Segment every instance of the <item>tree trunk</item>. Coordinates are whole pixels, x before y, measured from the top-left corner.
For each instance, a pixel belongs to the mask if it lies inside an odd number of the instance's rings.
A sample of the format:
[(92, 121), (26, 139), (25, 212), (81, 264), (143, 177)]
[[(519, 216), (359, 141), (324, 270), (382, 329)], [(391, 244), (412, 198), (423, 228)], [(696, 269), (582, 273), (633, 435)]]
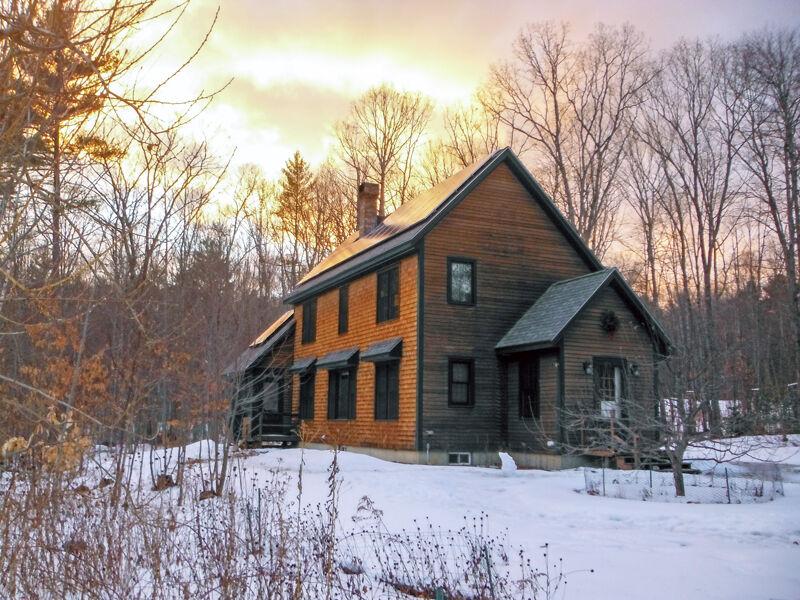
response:
[(679, 453), (675, 453), (671, 454), (670, 458), (673, 475), (676, 497), (685, 497), (685, 487), (682, 467), (683, 461), (683, 452)]
[(56, 280), (61, 274), (62, 255), (61, 240), (61, 182), (60, 159), (61, 155), (60, 138), (60, 128), (56, 124), (54, 135), (53, 170), (53, 191), (51, 209), (52, 216), (51, 231), (51, 276)]

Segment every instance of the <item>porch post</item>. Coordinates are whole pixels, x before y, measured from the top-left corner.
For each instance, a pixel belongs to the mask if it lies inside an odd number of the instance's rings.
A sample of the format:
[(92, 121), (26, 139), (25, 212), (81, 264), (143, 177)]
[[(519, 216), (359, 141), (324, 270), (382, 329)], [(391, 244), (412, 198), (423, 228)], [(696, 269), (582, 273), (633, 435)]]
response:
[(563, 342), (563, 338), (558, 345), (558, 356), (557, 401), (558, 405), (557, 412), (557, 422), (559, 447), (563, 449), (566, 439), (564, 424), (565, 396), (565, 355)]

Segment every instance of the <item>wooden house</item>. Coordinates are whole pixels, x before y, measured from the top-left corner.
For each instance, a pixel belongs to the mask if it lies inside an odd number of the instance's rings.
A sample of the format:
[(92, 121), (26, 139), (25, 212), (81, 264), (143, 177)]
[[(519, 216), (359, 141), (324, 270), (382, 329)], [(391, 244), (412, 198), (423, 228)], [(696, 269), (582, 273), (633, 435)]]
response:
[[(510, 149), (502, 149), (469, 166), (385, 217), (376, 214), (378, 186), (367, 182), (359, 189), (357, 231), (302, 279), (286, 300), (293, 310), (284, 322), (294, 326), (282, 334), (292, 352), (284, 374), (293, 414), (299, 416), (304, 444), (334, 444), (394, 460), (438, 464), (485, 464), (497, 461), (497, 450), (507, 450), (523, 465), (554, 468), (576, 464), (587, 433), (581, 423), (614, 425), (633, 403), (643, 410), (655, 410), (657, 366), (669, 353), (670, 343), (662, 328), (616, 269), (604, 267)], [(281, 328), (272, 325), (260, 343), (268, 344)], [(258, 363), (247, 366), (257, 379)]]

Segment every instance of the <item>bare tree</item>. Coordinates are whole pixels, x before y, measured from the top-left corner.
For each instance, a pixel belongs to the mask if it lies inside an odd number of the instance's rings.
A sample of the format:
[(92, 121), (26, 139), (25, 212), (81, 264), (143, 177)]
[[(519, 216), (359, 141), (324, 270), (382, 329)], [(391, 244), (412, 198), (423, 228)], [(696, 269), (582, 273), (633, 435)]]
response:
[(444, 135), (440, 138), (429, 141), (426, 145), (420, 164), (420, 178), (423, 186), (432, 187), (461, 169), (473, 163), (507, 144), (511, 144), (511, 135), (506, 135), (509, 131), (494, 114), (488, 113), (480, 103), (472, 103), (462, 106), (445, 109), (443, 117)]
[[(42, 2), (27, 1), (3, 3), (0, 17), (6, 34), (2, 38), (16, 77), (14, 85), (18, 92), (27, 97), (25, 127), (19, 140), (35, 165), (41, 184), (37, 193), (50, 209), (51, 273), (57, 277), (63, 270), (63, 230), (65, 213), (80, 207), (87, 200), (75, 194), (76, 184), (69, 180), (83, 162), (106, 158), (119, 151), (110, 143), (109, 132), (114, 127), (127, 127), (126, 119), (141, 120), (145, 108), (154, 101), (153, 94), (165, 82), (158, 82), (139, 92), (122, 85), (122, 80), (152, 52), (153, 46), (136, 52), (128, 41), (133, 30), (156, 18), (172, 19), (172, 26), (184, 11), (185, 5), (158, 7), (155, 0), (136, 0), (132, 2), (113, 0), (88, 5), (78, 0), (57, 0)], [(196, 98), (185, 103), (189, 105), (200, 100)]]
[[(696, 381), (694, 386), (715, 397), (720, 393), (719, 368), (720, 351), (715, 346), (715, 302), (725, 287), (720, 285), (720, 259), (723, 247), (741, 215), (740, 193), (743, 183), (736, 168), (741, 144), (737, 134), (744, 113), (741, 95), (736, 86), (738, 64), (727, 49), (711, 43), (682, 41), (662, 57), (659, 76), (653, 84), (645, 115), (643, 139), (657, 155), (665, 181), (664, 210), (670, 221), (668, 232), (675, 248), (679, 276), (677, 282), (688, 312), (684, 329), (687, 340), (696, 339), (700, 344), (686, 347), (692, 352), (701, 351), (701, 360), (695, 364), (695, 369), (704, 371), (704, 379)], [(709, 419), (719, 423), (718, 403), (711, 402)]]
[(624, 243), (626, 248), (639, 255), (643, 264), (644, 284), (641, 291), (657, 307), (660, 300), (660, 288), (663, 283), (663, 278), (661, 274), (663, 255), (662, 226), (664, 209), (662, 199), (667, 194), (665, 177), (657, 156), (645, 143), (633, 136), (625, 144), (623, 176), (625, 195), (632, 212), (636, 234), (635, 239), (639, 246), (635, 247), (628, 243)]
[(620, 204), (619, 183), (624, 142), (630, 130), (630, 114), (644, 99), (643, 92), (652, 75), (646, 61), (646, 48), (641, 35), (629, 26), (615, 28), (600, 25), (583, 46), (576, 46), (570, 41), (567, 25), (532, 24), (521, 31), (514, 44), (514, 61), (494, 66), (490, 79), (481, 96), (484, 107), (512, 132), (522, 150), (527, 150), (536, 172), (561, 208), (590, 246), (602, 257), (615, 236), (617, 210)]
[(336, 125), (335, 130), (340, 146), (340, 156), (354, 180), (353, 190), (368, 177), (373, 177), (380, 186), (379, 213), (385, 214), (387, 205), (399, 206), (412, 196), (412, 184), (417, 151), (426, 132), (432, 109), (431, 101), (419, 93), (401, 92), (385, 84), (369, 90), (352, 104), (349, 117)]
[(765, 32), (747, 37), (739, 46), (744, 64), (748, 102), (746, 116), (741, 122), (746, 158), (743, 163), (754, 179), (749, 190), (758, 201), (756, 218), (769, 225), (777, 239), (789, 293), (794, 309), (794, 381), (800, 381), (800, 295), (798, 258), (800, 253), (800, 158), (797, 145), (800, 128), (800, 43), (797, 30), (788, 31)]

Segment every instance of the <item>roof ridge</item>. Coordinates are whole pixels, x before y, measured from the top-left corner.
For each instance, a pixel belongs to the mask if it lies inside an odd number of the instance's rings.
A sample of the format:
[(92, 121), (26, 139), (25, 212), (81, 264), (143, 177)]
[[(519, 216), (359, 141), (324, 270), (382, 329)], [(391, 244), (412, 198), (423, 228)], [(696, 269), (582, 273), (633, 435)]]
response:
[[(307, 285), (313, 285), (314, 280), (331, 270), (339, 267), (366, 253), (388, 244), (400, 236), (426, 224), (446, 207), (451, 199), (458, 196), (462, 190), (500, 156), (510, 150), (506, 147), (482, 156), (433, 186), (423, 191), (388, 215), (377, 225), (363, 236), (356, 231), (335, 248), (332, 253), (315, 265), (301, 280), (287, 298), (295, 294), (298, 288)], [(401, 218), (407, 213), (414, 214), (414, 208), (425, 207), (425, 196), (430, 194), (439, 187), (443, 196), (434, 195), (435, 205), (428, 212), (407, 223), (393, 223), (393, 216), (399, 213)], [(350, 244), (357, 244), (362, 240), (368, 240), (365, 246), (321, 269), (318, 268), (324, 264), (342, 248)], [(452, 180), (451, 186), (445, 185)], [(459, 182), (459, 176), (464, 177)]]
[(550, 287), (573, 282), (585, 278), (597, 276), (602, 274), (607, 276), (618, 270), (616, 267), (606, 267), (606, 268), (588, 273), (568, 279), (560, 280), (553, 283)]

